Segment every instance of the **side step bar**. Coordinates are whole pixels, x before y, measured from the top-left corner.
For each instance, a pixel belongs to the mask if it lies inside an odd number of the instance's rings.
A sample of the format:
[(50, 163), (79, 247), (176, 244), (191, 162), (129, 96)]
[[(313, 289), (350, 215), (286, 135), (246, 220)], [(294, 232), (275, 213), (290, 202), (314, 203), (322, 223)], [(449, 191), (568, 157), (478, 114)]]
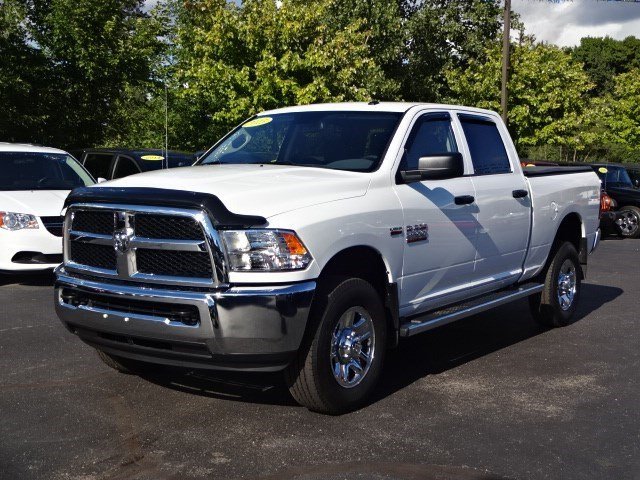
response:
[(540, 283), (530, 282), (511, 288), (495, 292), (466, 301), (413, 317), (409, 317), (403, 320), (400, 326), (400, 337), (409, 337), (455, 321), (496, 307), (534, 294), (539, 293), (543, 290), (544, 285)]

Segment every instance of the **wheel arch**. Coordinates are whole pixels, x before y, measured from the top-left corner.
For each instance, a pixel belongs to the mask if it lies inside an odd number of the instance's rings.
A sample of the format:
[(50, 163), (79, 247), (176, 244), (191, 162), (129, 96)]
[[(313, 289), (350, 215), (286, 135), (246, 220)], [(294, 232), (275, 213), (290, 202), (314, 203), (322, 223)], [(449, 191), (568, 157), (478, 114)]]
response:
[(588, 256), (587, 239), (585, 225), (581, 216), (578, 212), (573, 211), (566, 214), (558, 226), (546, 264), (544, 271), (554, 257), (555, 253), (562, 243), (566, 241), (570, 242), (576, 249), (579, 255), (579, 258), (582, 269), (582, 277), (585, 277)]
[(318, 281), (320, 285), (336, 277), (356, 277), (368, 281), (376, 290), (382, 299), (387, 318), (389, 346), (397, 346), (399, 325), (398, 285), (393, 280), (388, 262), (376, 247), (365, 245), (358, 245), (345, 248), (334, 254), (322, 268)]

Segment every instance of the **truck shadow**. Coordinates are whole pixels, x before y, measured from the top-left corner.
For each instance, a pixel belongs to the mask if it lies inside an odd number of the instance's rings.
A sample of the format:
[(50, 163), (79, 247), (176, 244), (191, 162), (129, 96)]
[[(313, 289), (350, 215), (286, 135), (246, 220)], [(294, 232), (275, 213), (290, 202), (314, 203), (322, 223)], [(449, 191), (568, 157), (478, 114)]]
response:
[[(391, 350), (386, 358), (385, 371), (373, 399), (372, 403), (392, 394), (397, 391), (428, 375), (440, 374), (469, 362), (518, 343), (546, 333), (549, 329), (538, 325), (529, 314), (528, 299), (524, 299), (462, 320), (421, 335), (406, 339), (399, 349)], [(580, 303), (572, 324), (576, 324), (622, 294), (623, 290), (619, 288), (585, 283), (582, 289)]]
[[(387, 352), (385, 366), (379, 383), (369, 404), (374, 403), (410, 385), (419, 379), (431, 375), (436, 375), (507, 347), (542, 334), (548, 330), (535, 323), (531, 316), (525, 299), (436, 329), (418, 336), (402, 340), (399, 348)], [(290, 396), (280, 373), (246, 373), (172, 369), (161, 374), (144, 376), (146, 380), (164, 387), (206, 397), (270, 405), (297, 405)], [(624, 293), (623, 289), (584, 283), (581, 301), (574, 324)]]
[(52, 286), (54, 283), (55, 277), (52, 270), (43, 270), (45, 271), (12, 273), (10, 272), (0, 272), (0, 287), (4, 286), (13, 285), (36, 286)]

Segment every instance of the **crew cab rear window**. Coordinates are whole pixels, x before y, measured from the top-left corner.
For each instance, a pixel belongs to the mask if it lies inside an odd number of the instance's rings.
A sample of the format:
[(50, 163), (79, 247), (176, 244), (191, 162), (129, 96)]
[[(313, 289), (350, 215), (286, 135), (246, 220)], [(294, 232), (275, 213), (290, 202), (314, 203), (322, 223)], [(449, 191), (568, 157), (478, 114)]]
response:
[(479, 175), (511, 173), (511, 167), (505, 147), (497, 127), (493, 121), (480, 117), (470, 115), (458, 114), (468, 144), (474, 169), (474, 174)]

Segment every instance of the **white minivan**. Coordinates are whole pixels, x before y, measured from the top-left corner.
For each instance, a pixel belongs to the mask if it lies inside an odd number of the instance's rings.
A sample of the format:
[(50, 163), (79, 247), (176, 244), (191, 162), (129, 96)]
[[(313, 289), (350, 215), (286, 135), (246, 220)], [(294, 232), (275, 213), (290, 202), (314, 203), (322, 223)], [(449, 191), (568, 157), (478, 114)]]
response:
[(65, 199), (71, 190), (77, 187), (88, 186), (96, 183), (91, 175), (68, 153), (58, 149), (29, 145), (5, 143), (0, 143), (0, 271), (19, 271), (51, 269), (62, 262), (62, 227), (63, 219), (60, 215)]

